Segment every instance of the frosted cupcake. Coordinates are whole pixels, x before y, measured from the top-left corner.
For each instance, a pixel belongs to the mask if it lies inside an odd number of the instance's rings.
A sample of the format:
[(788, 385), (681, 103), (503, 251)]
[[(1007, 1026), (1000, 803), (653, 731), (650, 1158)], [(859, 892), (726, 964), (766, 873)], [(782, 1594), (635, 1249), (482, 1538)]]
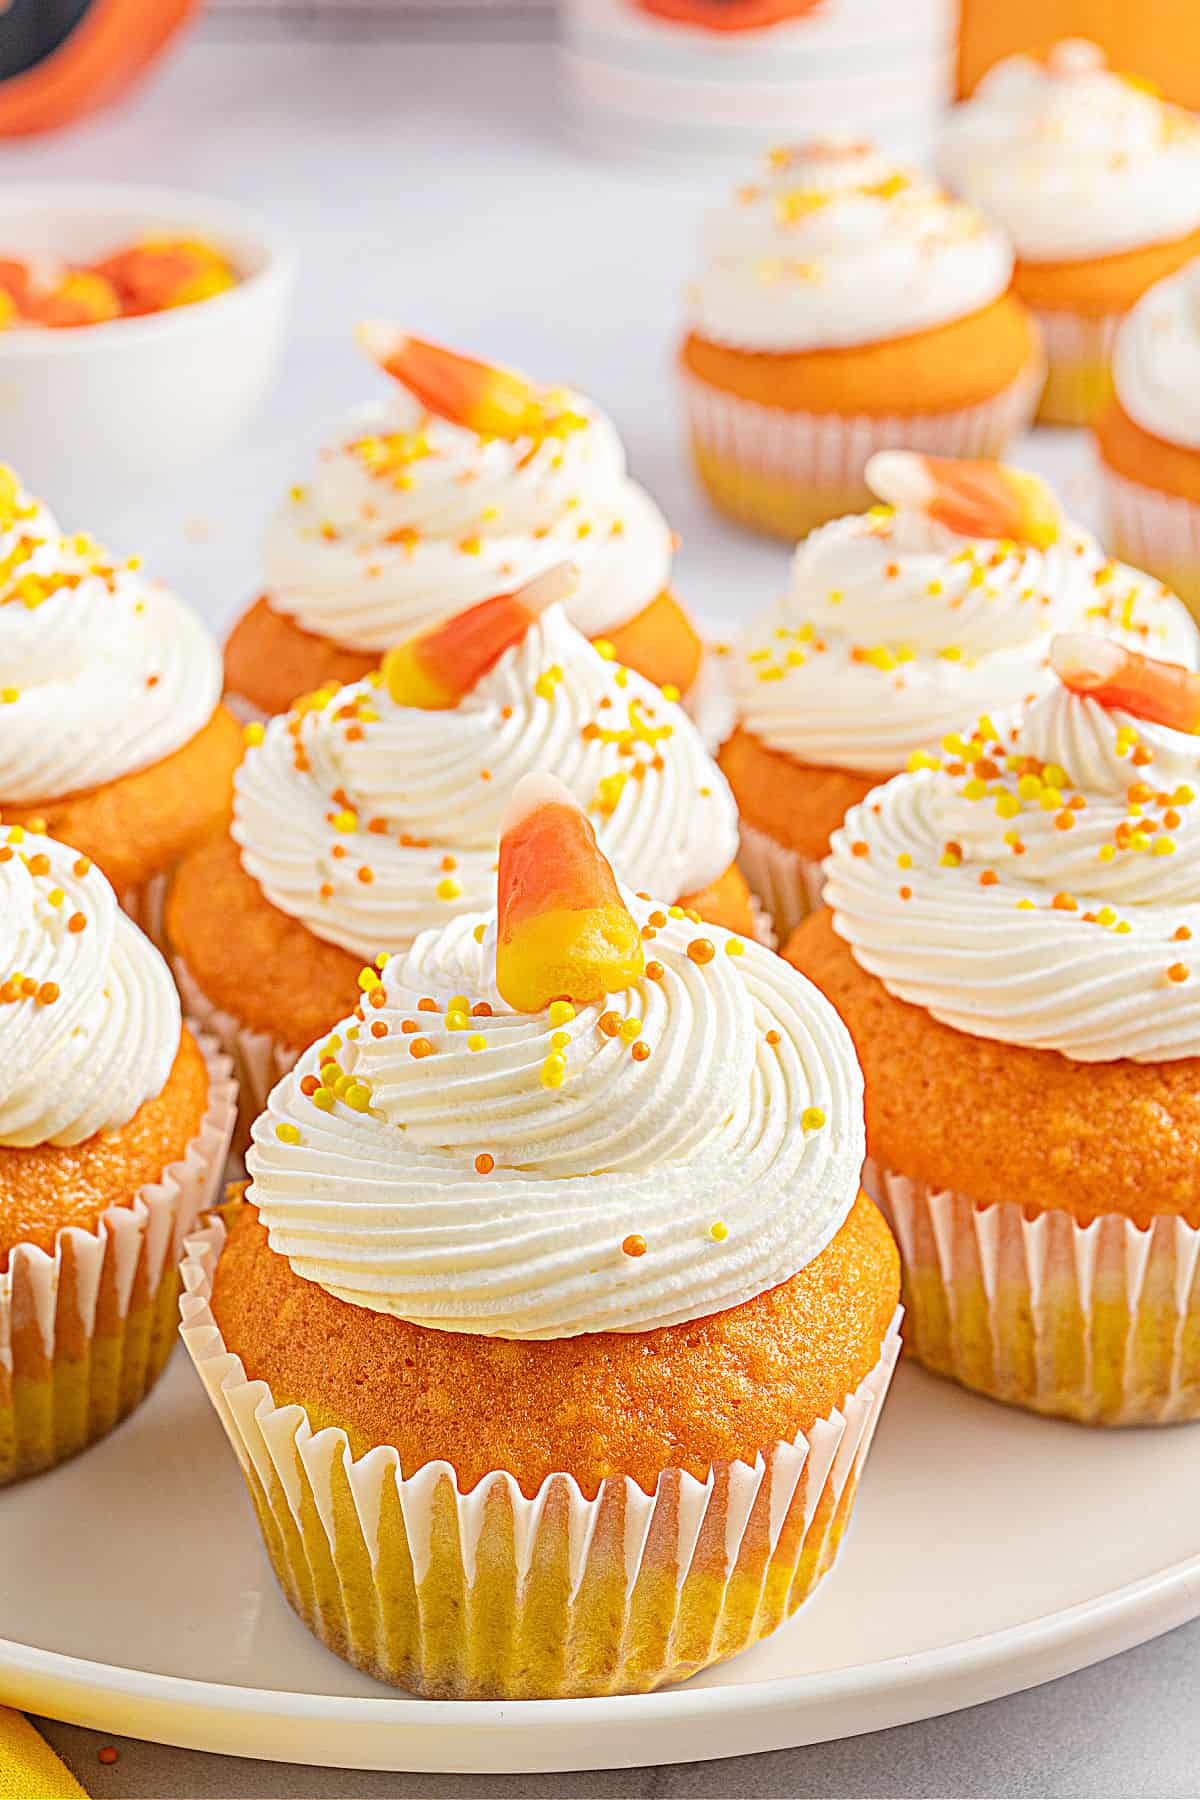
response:
[(1002, 224), (1016, 248), (1014, 289), (1034, 312), (1046, 347), (1049, 369), (1038, 417), (1045, 423), (1081, 425), (1093, 422), (1109, 398), (1111, 358), (1118, 324), (1148, 287), (1200, 253), (1200, 124), (1192, 114), (1163, 102), (1147, 84), (1108, 70), (1100, 47), (1080, 39), (1056, 44), (1045, 64), (1023, 55), (1000, 61), (951, 117), (941, 145), (940, 168), (951, 186)]
[(1108, 540), (1118, 555), (1130, 556), (1174, 587), (1196, 614), (1200, 612), (1200, 263), (1199, 259), (1150, 289), (1121, 324), (1114, 357), (1114, 396), (1095, 426)]
[(282, 712), (299, 696), (329, 681), (350, 682), (367, 674), (389, 648), (500, 591), (510, 591), (567, 557), (582, 571), (571, 618), (586, 635), (610, 641), (619, 659), (657, 683), (686, 692), (701, 665), (701, 642), (669, 588), (674, 537), (651, 497), (627, 476), (624, 451), (611, 421), (569, 389), (539, 387), (517, 375), (376, 325), (363, 330), (364, 343), (390, 379), (388, 401), (360, 412), (323, 454), (312, 480), (293, 489), (267, 536), (265, 593), (235, 627), (226, 648), (226, 684), (245, 715)]
[(53, 1466), (107, 1433), (150, 1391), (174, 1344), (178, 1256), (184, 1236), (218, 1187), (235, 1113), (228, 1062), (182, 1026), (178, 995), (163, 958), (122, 911), (104, 875), (73, 848), (13, 825), (0, 832), (0, 1422), (0, 1485)]
[(800, 926), (786, 953), (835, 1003), (854, 1037), (866, 1076), (869, 1159), (865, 1182), (891, 1213), (904, 1253), (909, 1345), (926, 1365), (1004, 1401), (1097, 1424), (1158, 1423), (1200, 1417), (1200, 975), (1192, 956), (1199, 929), (1200, 676), (1094, 637), (1057, 638), (1052, 654), (1060, 682), (1003, 738), (983, 723), (961, 758), (897, 778), (851, 811), (827, 861), (829, 907)]
[(1047, 654), (1053, 633), (1085, 626), (1190, 663), (1197, 659), (1196, 633), (1182, 604), (1152, 579), (1104, 557), (1092, 540), (1065, 520), (1052, 493), (1037, 477), (1003, 466), (887, 453), (872, 459), (867, 480), (885, 505), (829, 524), (798, 547), (788, 593), (749, 629), (729, 659), (737, 725), (718, 756), (742, 814), (741, 867), (782, 937), (818, 902), (831, 835), (872, 787), (956, 736), (962, 721), (986, 710), (1003, 729), (1021, 707), (1053, 685)]
[(688, 291), (688, 330), (681, 356), (692, 451), (701, 480), (718, 508), (744, 523), (794, 540), (822, 522), (869, 505), (863, 472), (871, 453), (894, 446), (958, 456), (997, 456), (1032, 417), (1043, 372), (1036, 334), (1022, 304), (1009, 293), (1013, 257), (1004, 234), (971, 207), (953, 202), (924, 177), (857, 143), (830, 140), (772, 152), (763, 171), (706, 221), (700, 273)]
[(102, 867), (126, 907), (148, 930), (157, 930), (164, 876), (190, 847), (227, 820), (241, 737), (238, 725), (220, 704), (221, 668), (218, 650), (199, 619), (169, 591), (147, 579), (135, 560), (118, 564), (87, 535), (62, 535), (48, 509), (23, 491), (11, 471), (0, 467), (0, 812), (8, 823), (34, 824), (63, 838)]
[(857, 1188), (862, 1151), (860, 1074), (834, 1011), (772, 952), (618, 889), (586, 818), (552, 777), (528, 777), (516, 791), (501, 843), (496, 910), (430, 931), (371, 978), (365, 1005), (279, 1084), (255, 1130), (246, 1207), (191, 1248), (183, 1334), (240, 1460), (286, 1598), (324, 1643), (371, 1674), (425, 1694), (529, 1697), (641, 1690), (684, 1677), (769, 1633), (800, 1604), (835, 1557), (895, 1355), (896, 1256), (884, 1224)]
[(741, 931), (754, 932), (754, 914), (745, 881), (736, 868), (737, 826), (733, 797), (686, 715), (650, 683), (594, 648), (568, 620), (559, 601), (571, 593), (571, 573), (559, 567), (515, 595), (496, 597), (390, 653), (381, 671), (339, 690), (325, 689), (261, 728), (238, 774), (231, 837), (212, 840), (187, 860), (172, 887), (166, 920), (188, 1006), (236, 1053), (251, 1118), (276, 1079), (319, 1032), (330, 1030), (356, 1001), (359, 970), (381, 951), (404, 950), (422, 932), (461, 914), (479, 914), (494, 893), (497, 836), (504, 808), (520, 776), (531, 769), (555, 770), (595, 818), (604, 847), (630, 882)]

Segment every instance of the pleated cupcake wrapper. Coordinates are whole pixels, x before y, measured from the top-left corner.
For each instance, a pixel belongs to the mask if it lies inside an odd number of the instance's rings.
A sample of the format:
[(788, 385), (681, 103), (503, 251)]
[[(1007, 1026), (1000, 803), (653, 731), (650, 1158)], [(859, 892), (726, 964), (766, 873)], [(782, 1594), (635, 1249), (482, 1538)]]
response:
[(159, 1181), (143, 1186), (129, 1204), (108, 1207), (95, 1230), (62, 1228), (51, 1254), (31, 1244), (16, 1244), (0, 1281), (0, 1486), (59, 1463), (110, 1431), (152, 1388), (174, 1344), (178, 1264), (185, 1237), (219, 1191), (236, 1111), (236, 1092), (229, 1061), (210, 1039), (199, 1039), (209, 1074), (208, 1104), (201, 1127), (182, 1160), (167, 1167)]
[(698, 470), (716, 505), (743, 522), (794, 541), (827, 519), (868, 508), (875, 501), (864, 481), (864, 468), (871, 455), (884, 449), (909, 449), (955, 457), (1000, 456), (1010, 440), (1031, 424), (1045, 375), (1040, 363), (1025, 371), (1001, 393), (971, 406), (938, 413), (882, 416), (819, 414), (763, 405), (717, 388), (690, 375), (684, 378), (684, 396), (690, 437)]
[(874, 1369), (840, 1408), (789, 1443), (779, 1443), (751, 1464), (723, 1463), (703, 1482), (675, 1469), (662, 1474), (652, 1495), (627, 1478), (610, 1477), (589, 1501), (568, 1474), (551, 1474), (531, 1499), (506, 1472), (492, 1472), (463, 1494), (451, 1463), (436, 1462), (404, 1477), (395, 1448), (378, 1446), (354, 1461), (342, 1429), (313, 1430), (303, 1406), (277, 1406), (267, 1383), (247, 1379), (241, 1360), (228, 1351), (210, 1308), (213, 1274), (226, 1234), (219, 1218), (189, 1240), (183, 1268), (182, 1335), (237, 1454), (277, 1576), (292, 1607), (330, 1649), (378, 1678), (434, 1697), (545, 1697), (649, 1690), (737, 1652), (784, 1622), (833, 1562), (898, 1353), (898, 1312)]
[(1162, 580), (1184, 599), (1190, 610), (1200, 619), (1200, 504), (1185, 497), (1165, 493), (1130, 480), (1101, 461), (1098, 468), (1107, 529), (1106, 540), (1114, 554)]
[(268, 1034), (250, 1029), (210, 1000), (180, 957), (170, 959), (184, 1010), (215, 1041), (232, 1062), (238, 1085), (238, 1105), (233, 1147), (240, 1155), (248, 1143), (251, 1125), (265, 1109), (267, 1098), (278, 1081), (294, 1066), (304, 1049), (285, 1045)]
[(740, 828), (739, 866), (755, 898), (772, 921), (778, 944), (784, 946), (797, 924), (821, 905), (825, 880), (822, 864), (805, 857), (742, 820)]
[(1030, 1216), (1018, 1201), (978, 1207), (964, 1194), (932, 1188), (867, 1161), (863, 1180), (894, 1228), (904, 1258), (905, 1345), (930, 1369), (1005, 1402), (1091, 1424), (1120, 1425), (1162, 1424), (1200, 1418), (1200, 1231), (1175, 1217), (1157, 1216), (1146, 1229), (1114, 1212), (1083, 1226), (1065, 1211), (1049, 1210)]
[(1040, 311), (1033, 309), (1047, 359), (1047, 373), (1036, 416), (1041, 423), (1080, 426), (1093, 424), (1112, 394), (1111, 365), (1117, 332), (1126, 315), (1119, 313), (1091, 316), (1064, 311)]
[(122, 909), (127, 913), (163, 954), (167, 955), (167, 941), (165, 927), (165, 905), (170, 876), (164, 872), (154, 876), (145, 882), (125, 889), (119, 897)]
[(222, 696), (222, 703), (238, 722), (244, 725), (254, 723), (265, 723), (273, 716), (244, 696), (232, 691), (226, 691)]

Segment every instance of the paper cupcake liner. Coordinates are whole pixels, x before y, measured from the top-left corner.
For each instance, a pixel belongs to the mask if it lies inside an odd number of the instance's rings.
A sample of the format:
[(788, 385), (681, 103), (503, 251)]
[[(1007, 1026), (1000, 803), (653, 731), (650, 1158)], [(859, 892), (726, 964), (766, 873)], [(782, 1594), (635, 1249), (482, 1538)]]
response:
[(179, 1260), (185, 1238), (219, 1189), (237, 1107), (229, 1061), (209, 1039), (199, 1039), (209, 1075), (208, 1105), (201, 1127), (182, 1160), (167, 1167), (159, 1181), (142, 1187), (129, 1204), (109, 1207), (94, 1231), (71, 1227), (59, 1231), (52, 1254), (26, 1243), (15, 1245), (0, 1281), (0, 1486), (59, 1464), (106, 1434), (140, 1402), (156, 1382), (174, 1345)]
[(244, 725), (252, 723), (267, 723), (272, 715), (242, 695), (228, 690), (222, 694), (222, 703), (240, 724)]
[(1010, 440), (1031, 424), (1044, 376), (1040, 362), (1024, 372), (1002, 392), (973, 406), (937, 413), (882, 417), (817, 414), (764, 405), (739, 397), (687, 375), (684, 380), (685, 404), (694, 459), (704, 485), (717, 506), (741, 522), (793, 542), (826, 520), (868, 508), (874, 499), (862, 478), (866, 463), (876, 451), (901, 448), (954, 457), (1001, 456)]
[(181, 958), (177, 954), (170, 959), (185, 1013), (220, 1046), (223, 1053), (231, 1059), (239, 1090), (233, 1149), (240, 1155), (245, 1149), (254, 1120), (265, 1110), (267, 1099), (275, 1084), (295, 1065), (304, 1048), (288, 1046), (266, 1034), (246, 1027), (230, 1013), (217, 1007), (207, 996)]
[(740, 828), (739, 865), (752, 892), (771, 920), (779, 945), (785, 946), (796, 925), (821, 905), (825, 882), (822, 863), (806, 858), (742, 820)]
[(343, 1658), (382, 1680), (433, 1697), (544, 1697), (644, 1691), (730, 1656), (773, 1630), (793, 1612), (831, 1565), (850, 1515), (855, 1489), (897, 1357), (899, 1313), (885, 1338), (878, 1364), (842, 1406), (791, 1442), (777, 1444), (754, 1461), (722, 1463), (702, 1482), (679, 1470), (664, 1471), (651, 1495), (628, 1478), (610, 1477), (588, 1501), (569, 1474), (550, 1474), (530, 1500), (507, 1473), (494, 1470), (463, 1494), (451, 1464), (436, 1461), (405, 1477), (395, 1448), (380, 1445), (354, 1461), (345, 1432), (331, 1426), (315, 1433), (303, 1406), (277, 1406), (267, 1383), (249, 1380), (239, 1358), (227, 1350), (211, 1310), (212, 1276), (226, 1235), (219, 1217), (189, 1240), (183, 1268), (182, 1335), (239, 1459), (275, 1572), (291, 1605), (319, 1639)]
[(1064, 1210), (1047, 1210), (1028, 1218), (1021, 1202), (977, 1206), (963, 1194), (931, 1188), (867, 1161), (863, 1182), (893, 1225), (904, 1260), (905, 1345), (927, 1368), (1006, 1403), (1087, 1423), (1114, 1426), (1170, 1423), (1200, 1418), (1200, 1231), (1175, 1217), (1157, 1216), (1147, 1229), (1114, 1212), (1083, 1226)]
[(1106, 543), (1113, 554), (1163, 581), (1184, 600), (1193, 614), (1200, 621), (1200, 504), (1183, 496), (1169, 494), (1127, 479), (1101, 460), (1099, 468), (1102, 501), (1106, 523)]
[(1061, 311), (1033, 311), (1047, 359), (1047, 374), (1037, 410), (1038, 423), (1069, 426), (1086, 426), (1092, 424), (1106, 405), (1112, 393), (1111, 362), (1118, 330), (1126, 314), (1090, 316)]
[(167, 955), (167, 943), (164, 914), (169, 877), (165, 872), (154, 876), (145, 882), (125, 889), (119, 897), (120, 905), (163, 954)]

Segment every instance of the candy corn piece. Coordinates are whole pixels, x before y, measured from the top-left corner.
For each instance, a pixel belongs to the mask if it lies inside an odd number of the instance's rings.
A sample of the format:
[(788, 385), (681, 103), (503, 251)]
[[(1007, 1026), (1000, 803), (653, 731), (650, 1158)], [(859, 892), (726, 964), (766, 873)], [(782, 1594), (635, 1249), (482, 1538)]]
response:
[(868, 485), (881, 500), (896, 507), (916, 508), (962, 537), (990, 540), (1009, 540), (1043, 550), (1054, 543), (1061, 533), (1062, 515), (1054, 494), (1039, 477), (995, 461), (940, 458), (903, 451), (880, 452), (870, 458), (865, 471)]
[(126, 312), (140, 314), (191, 304), (236, 286), (237, 277), (220, 249), (201, 239), (149, 238), (120, 251), (96, 265), (97, 271), (109, 281), (120, 295)]
[(502, 997), (519, 1012), (539, 1012), (559, 998), (583, 1005), (633, 985), (644, 975), (644, 953), (638, 927), (622, 900), (611, 869), (598, 846), (591, 822), (569, 791), (553, 775), (533, 774), (523, 777), (512, 794), (502, 825), (498, 873), (496, 981)]
[(121, 313), (120, 297), (110, 281), (91, 269), (67, 270), (48, 291), (33, 295), (29, 304), (29, 316), (40, 324), (56, 327), (72, 327), (107, 321), (119, 317)]
[(357, 329), (360, 343), (384, 371), (408, 389), (427, 411), (483, 436), (513, 439), (561, 435), (584, 424), (584, 420), (565, 405), (562, 393), (537, 388), (514, 371), (491, 365), (402, 332), (384, 323), (365, 323)]
[(1183, 666), (1150, 657), (1104, 638), (1083, 634), (1062, 634), (1051, 640), (1050, 657), (1055, 672), (1069, 691), (1094, 699), (1106, 708), (1123, 711), (1137, 718), (1189, 734), (1200, 733), (1200, 676)]
[(521, 642), (532, 625), (551, 606), (570, 598), (579, 577), (574, 565), (565, 561), (551, 567), (513, 593), (497, 595), (402, 643), (387, 654), (381, 667), (389, 696), (399, 705), (430, 710), (453, 709), (509, 648)]

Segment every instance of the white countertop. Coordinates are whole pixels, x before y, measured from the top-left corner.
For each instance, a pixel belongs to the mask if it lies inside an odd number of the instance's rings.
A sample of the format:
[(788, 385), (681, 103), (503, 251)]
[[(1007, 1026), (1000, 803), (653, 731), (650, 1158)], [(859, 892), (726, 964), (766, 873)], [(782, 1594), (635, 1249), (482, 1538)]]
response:
[[(299, 250), (300, 277), (291, 343), (278, 389), (246, 441), (178, 490), (133, 503), (120, 517), (71, 520), (146, 558), (220, 626), (254, 593), (257, 546), (267, 515), (330, 423), (372, 390), (372, 375), (350, 342), (356, 318), (379, 315), (592, 392), (619, 420), (635, 468), (682, 534), (678, 589), (714, 625), (764, 603), (784, 575), (787, 552), (723, 527), (704, 511), (687, 475), (670, 375), (679, 290), (712, 174), (597, 161), (567, 142), (558, 117), (555, 59), (545, 42), (379, 41), (220, 40), (209, 29), (124, 107), (61, 137), (0, 147), (0, 171), (10, 179), (92, 176), (159, 180), (235, 198), (269, 212)], [(365, 1775), (272, 1767), (127, 1742), (115, 1768), (97, 1765), (98, 1735), (58, 1725), (46, 1729), (91, 1792), (118, 1800), (250, 1796), (732, 1796), (1196, 1796), (1200, 1777), (1200, 1622), (1114, 1661), (1020, 1697), (867, 1738), (707, 1766), (523, 1779)], [(1087, 510), (1086, 461), (1078, 444), (1040, 437), (1027, 458), (1058, 477), (1074, 510)], [(1081, 1530), (1104, 1531), (1103, 1495), (1080, 1495)]]

